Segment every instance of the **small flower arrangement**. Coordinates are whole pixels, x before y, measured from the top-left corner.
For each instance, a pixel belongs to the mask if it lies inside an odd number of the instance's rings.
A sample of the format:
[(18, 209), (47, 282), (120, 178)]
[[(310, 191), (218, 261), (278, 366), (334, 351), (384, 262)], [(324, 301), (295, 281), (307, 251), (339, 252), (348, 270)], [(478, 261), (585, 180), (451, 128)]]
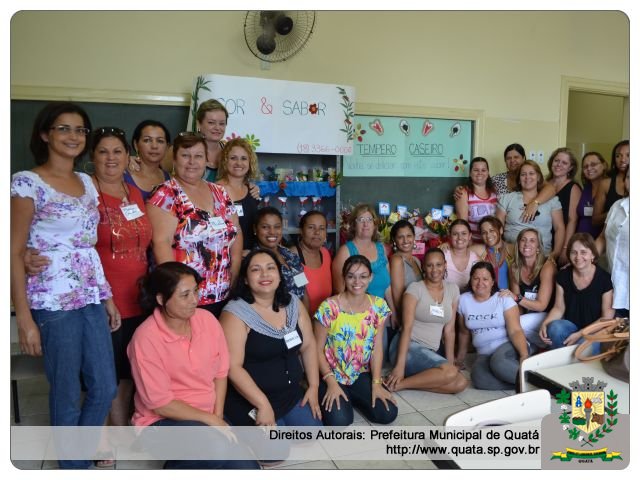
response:
[(431, 213), (430, 213), (424, 217), (424, 220), (427, 230), (423, 236), (423, 238), (426, 242), (428, 247), (436, 247), (448, 241), (449, 228), (452, 222), (458, 217), (453, 213), (447, 217), (442, 217), (436, 220), (433, 219)]

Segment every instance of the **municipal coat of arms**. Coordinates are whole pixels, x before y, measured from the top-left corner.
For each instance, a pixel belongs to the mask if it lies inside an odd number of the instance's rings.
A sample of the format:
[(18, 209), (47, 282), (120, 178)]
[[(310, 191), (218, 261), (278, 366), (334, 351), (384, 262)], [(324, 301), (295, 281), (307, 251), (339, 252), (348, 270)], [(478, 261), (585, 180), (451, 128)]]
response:
[(607, 452), (607, 448), (598, 448), (597, 443), (613, 430), (618, 421), (617, 401), (618, 395), (611, 389), (607, 394), (606, 389), (607, 383), (600, 381), (596, 383), (592, 377), (583, 377), (582, 382), (574, 381), (569, 384), (572, 390), (568, 392), (564, 389), (556, 395), (557, 403), (561, 405), (561, 413), (558, 417), (563, 430), (567, 432), (569, 439), (577, 442), (580, 448), (588, 447), (595, 448), (595, 450), (580, 450), (567, 448), (565, 453), (561, 452), (554, 452), (552, 458), (564, 461), (569, 461), (573, 458), (600, 458), (604, 461), (610, 461), (614, 459), (622, 459), (619, 452)]

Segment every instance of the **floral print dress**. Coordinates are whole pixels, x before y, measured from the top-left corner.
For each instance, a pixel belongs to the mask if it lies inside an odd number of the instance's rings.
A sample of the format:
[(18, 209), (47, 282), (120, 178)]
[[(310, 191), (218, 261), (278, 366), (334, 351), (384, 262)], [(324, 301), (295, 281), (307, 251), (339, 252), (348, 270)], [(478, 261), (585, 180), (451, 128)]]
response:
[(178, 221), (172, 246), (176, 261), (183, 263), (195, 269), (203, 278), (200, 288), (200, 298), (199, 305), (213, 304), (226, 299), (229, 293), (231, 278), (231, 266), (230, 249), (237, 236), (237, 229), (231, 220), (236, 211), (233, 203), (223, 187), (207, 182), (213, 198), (214, 204), (213, 213), (195, 207), (176, 179), (171, 179), (157, 187), (148, 200), (149, 204), (156, 206), (176, 217)]
[(365, 312), (351, 314), (340, 309), (338, 302), (330, 298), (321, 303), (315, 315), (316, 319), (328, 330), (323, 352), (338, 382), (344, 385), (351, 385), (357, 380), (360, 374), (370, 370), (370, 362), (374, 347), (374, 339), (379, 328), (383, 328), (385, 322), (391, 312), (385, 300), (379, 297), (368, 295), (370, 303), (369, 309)]
[(50, 264), (38, 275), (28, 275), (26, 289), (31, 309), (54, 311), (64, 311), (80, 309), (90, 304), (98, 304), (112, 296), (111, 289), (105, 277), (98, 253), (95, 248), (99, 218), (98, 207), (98, 194), (89, 176), (82, 173), (76, 173), (84, 185), (84, 194), (78, 198), (57, 191), (43, 181), (39, 175), (31, 171), (22, 171), (12, 175), (11, 196), (33, 199), (34, 205), (34, 213), (26, 247), (37, 249), (50, 259)]

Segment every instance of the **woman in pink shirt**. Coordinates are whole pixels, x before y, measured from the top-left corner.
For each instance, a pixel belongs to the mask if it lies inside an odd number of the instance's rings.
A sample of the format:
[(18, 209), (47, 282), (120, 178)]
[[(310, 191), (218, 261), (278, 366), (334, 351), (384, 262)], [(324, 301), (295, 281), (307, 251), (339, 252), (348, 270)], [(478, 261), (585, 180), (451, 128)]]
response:
[[(223, 417), (223, 413), (229, 365), (229, 355), (222, 328), (214, 316), (206, 310), (197, 308), (201, 277), (194, 269), (180, 262), (164, 262), (145, 278), (142, 287), (142, 306), (154, 311), (137, 329), (127, 350), (136, 387), (135, 400), (135, 412), (131, 422), (136, 426), (228, 426)], [(201, 469), (224, 468), (259, 468), (255, 461), (201, 460), (168, 460), (163, 468), (196, 468)], [(225, 438), (215, 438), (216, 448), (225, 446)], [(217, 435), (213, 429), (203, 429), (203, 435)]]

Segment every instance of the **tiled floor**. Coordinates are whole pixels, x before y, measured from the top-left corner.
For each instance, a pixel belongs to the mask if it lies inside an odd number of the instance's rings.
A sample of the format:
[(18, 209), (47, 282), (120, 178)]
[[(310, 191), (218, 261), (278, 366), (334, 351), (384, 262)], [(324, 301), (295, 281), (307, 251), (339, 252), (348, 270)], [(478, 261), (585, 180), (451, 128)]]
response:
[[(449, 415), (484, 402), (514, 394), (514, 391), (485, 391), (468, 388), (464, 391), (455, 395), (440, 394), (420, 391), (403, 391), (396, 394), (399, 411), (398, 419), (391, 425), (408, 426), (420, 426), (443, 425), (445, 420)], [(42, 378), (23, 380), (19, 383), (19, 402), (22, 426), (49, 425), (48, 408), (48, 383)], [(340, 461), (323, 460), (307, 462), (285, 462), (274, 468), (287, 469), (434, 469), (435, 465), (430, 461), (408, 461), (396, 460), (362, 461), (348, 460)], [(131, 461), (119, 460), (116, 469), (154, 469), (161, 468), (161, 463), (156, 461)], [(48, 460), (43, 462), (26, 461), (13, 463), (17, 467), (23, 469), (50, 469), (57, 468), (57, 462)], [(356, 412), (354, 425), (370, 425), (367, 421)], [(11, 413), (11, 423), (15, 426), (12, 408)], [(468, 377), (469, 368), (463, 372)]]

